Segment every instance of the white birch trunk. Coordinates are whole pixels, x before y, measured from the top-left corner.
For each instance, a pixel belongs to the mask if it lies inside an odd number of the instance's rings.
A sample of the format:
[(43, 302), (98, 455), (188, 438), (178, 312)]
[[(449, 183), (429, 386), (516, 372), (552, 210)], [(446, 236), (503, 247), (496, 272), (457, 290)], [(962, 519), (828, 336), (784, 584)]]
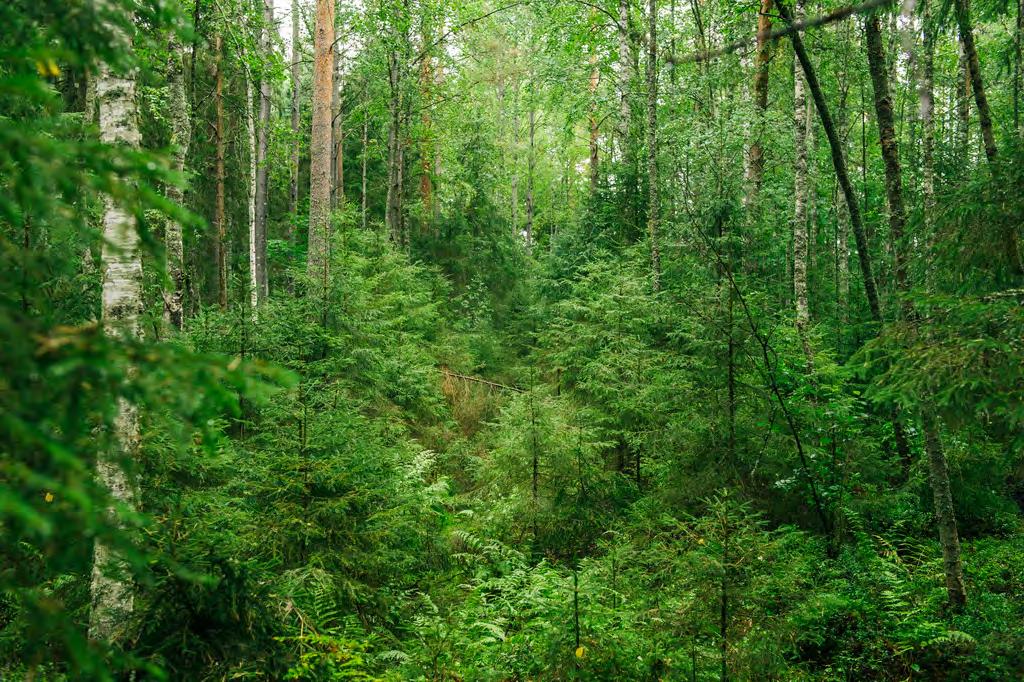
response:
[[(102, 272), (102, 320), (107, 335), (137, 338), (140, 334), (139, 320), (142, 307), (142, 265), (139, 250), (140, 241), (133, 214), (107, 196), (103, 222)], [(133, 585), (126, 561), (100, 539), (95, 541), (91, 586), (90, 638), (99, 641), (114, 641), (125, 636), (133, 608)], [(137, 407), (122, 398), (118, 402), (109, 451), (99, 453), (97, 464), (97, 479), (110, 496), (111, 504), (107, 510), (110, 524), (120, 526), (116, 508), (135, 508), (135, 491), (123, 463), (137, 456), (139, 444), (139, 424)], [(97, 79), (96, 92), (99, 104), (100, 137), (103, 143), (137, 146), (140, 140), (137, 119), (134, 74), (117, 75), (104, 64)]]

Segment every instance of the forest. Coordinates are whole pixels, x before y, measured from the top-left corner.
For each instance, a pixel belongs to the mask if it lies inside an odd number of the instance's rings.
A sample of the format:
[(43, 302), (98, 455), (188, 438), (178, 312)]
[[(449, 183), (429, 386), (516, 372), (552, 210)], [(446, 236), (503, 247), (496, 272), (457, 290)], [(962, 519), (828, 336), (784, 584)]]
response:
[(1024, 0), (2, 0), (0, 29), (0, 680), (710, 681), (1024, 680)]

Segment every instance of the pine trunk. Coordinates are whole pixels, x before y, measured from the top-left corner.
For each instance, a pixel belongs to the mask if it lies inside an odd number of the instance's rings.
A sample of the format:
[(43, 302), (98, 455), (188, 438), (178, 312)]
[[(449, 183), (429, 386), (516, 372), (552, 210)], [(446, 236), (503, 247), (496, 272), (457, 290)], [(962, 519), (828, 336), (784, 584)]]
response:
[(332, 106), (334, 22), (335, 11), (334, 0), (317, 0), (314, 45), (314, 69), (310, 155), (310, 168), (311, 172), (307, 271), (325, 288), (328, 282), (330, 253), (331, 149), (331, 110)]

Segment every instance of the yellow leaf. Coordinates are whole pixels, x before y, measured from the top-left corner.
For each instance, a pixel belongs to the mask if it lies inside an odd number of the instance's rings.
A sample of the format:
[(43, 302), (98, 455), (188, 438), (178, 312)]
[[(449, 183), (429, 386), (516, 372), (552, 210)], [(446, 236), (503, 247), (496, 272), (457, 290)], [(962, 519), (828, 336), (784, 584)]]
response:
[(47, 503), (51, 503), (53, 501), (54, 497), (52, 493), (50, 492), (46, 492), (44, 498)]
[(700, 545), (704, 545), (705, 544), (705, 540), (703, 538), (699, 538), (698, 540), (698, 544)]
[(61, 72), (59, 67), (56, 62), (52, 59), (48, 59), (47, 64), (49, 75), (53, 77), (58, 77)]
[(581, 646), (575, 650), (575, 656), (580, 659), (584, 657), (585, 653), (586, 652), (585, 647)]

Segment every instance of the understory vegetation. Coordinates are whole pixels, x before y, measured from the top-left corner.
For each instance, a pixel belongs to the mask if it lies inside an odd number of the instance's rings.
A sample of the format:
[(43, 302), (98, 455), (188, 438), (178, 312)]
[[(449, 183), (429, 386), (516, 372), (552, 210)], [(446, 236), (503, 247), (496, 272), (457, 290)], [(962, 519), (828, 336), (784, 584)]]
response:
[(1024, 678), (1024, 127), (1021, 120), (1021, 3), (983, 0), (853, 3), (818, 0), (528, 2), (156, 0), (11, 0), (0, 6), (0, 416), (0, 679), (37, 680), (1011, 680)]

